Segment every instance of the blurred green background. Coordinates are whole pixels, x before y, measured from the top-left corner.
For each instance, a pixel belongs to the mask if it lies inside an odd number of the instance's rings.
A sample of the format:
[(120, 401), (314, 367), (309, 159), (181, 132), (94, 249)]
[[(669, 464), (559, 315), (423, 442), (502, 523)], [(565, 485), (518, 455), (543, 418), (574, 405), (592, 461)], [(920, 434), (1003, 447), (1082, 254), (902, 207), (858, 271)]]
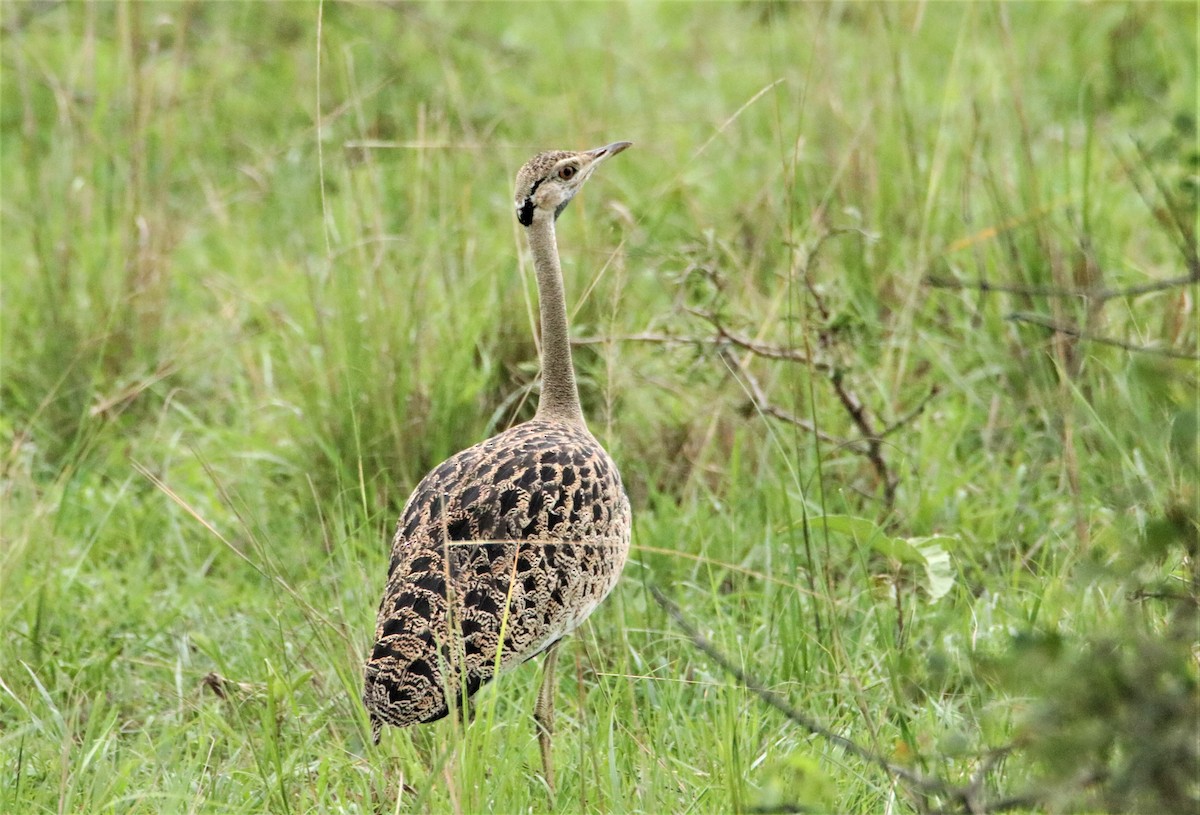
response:
[[(746, 811), (928, 812), (1011, 805), (1062, 811), (1193, 811), (1198, 802), (1197, 557), (1197, 8), (1192, 4), (666, 4), (12, 3), (0, 7), (0, 511), (0, 810), (17, 812)], [(532, 414), (537, 385), (536, 294), (511, 202), (514, 171), (539, 149), (594, 147), (621, 138), (635, 145), (605, 167), (561, 219), (558, 232), (589, 425), (618, 459), (635, 507), (634, 551), (623, 582), (568, 647), (559, 676), (558, 795), (551, 804), (541, 783), (532, 708), (538, 666), (528, 664), (481, 693), (478, 719), (390, 733), (374, 748), (357, 695), (395, 518), (413, 484), (442, 458)], [(938, 780), (925, 792), (837, 749), (771, 709), (697, 650), (649, 596), (662, 586), (722, 652), (797, 708), (882, 757)]]

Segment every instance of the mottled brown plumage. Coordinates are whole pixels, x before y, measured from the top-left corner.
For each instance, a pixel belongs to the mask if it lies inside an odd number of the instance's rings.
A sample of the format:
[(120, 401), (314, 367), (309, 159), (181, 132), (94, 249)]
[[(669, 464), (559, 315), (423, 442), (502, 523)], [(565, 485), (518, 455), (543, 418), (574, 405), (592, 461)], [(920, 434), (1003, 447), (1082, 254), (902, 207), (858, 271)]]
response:
[(631, 513), (614, 463), (587, 430), (577, 425), (534, 419), (491, 438), (448, 459), (420, 482), (402, 514), (395, 540), (384, 602), (380, 609), (374, 650), (367, 665), (366, 702), (373, 716), (398, 727), (437, 719), (449, 712), (444, 690), (465, 687), (469, 696), (494, 674), (503, 623), (500, 669), (536, 655), (575, 628), (611, 590), (625, 561)]
[[(449, 458), (421, 480), (403, 510), (392, 546), (387, 584), (377, 618), (375, 645), (366, 666), (364, 697), (377, 737), (381, 723), (403, 726), (440, 719), (500, 670), (538, 655), (576, 628), (613, 588), (628, 555), (631, 510), (617, 468), (583, 422), (571, 362), (553, 222), (597, 165), (629, 145), (618, 143), (593, 151), (540, 153), (518, 172), (515, 204), (519, 221), (526, 227), (537, 273), (542, 321), (542, 392), (536, 417)], [(550, 786), (549, 709), (543, 723), (543, 754)]]

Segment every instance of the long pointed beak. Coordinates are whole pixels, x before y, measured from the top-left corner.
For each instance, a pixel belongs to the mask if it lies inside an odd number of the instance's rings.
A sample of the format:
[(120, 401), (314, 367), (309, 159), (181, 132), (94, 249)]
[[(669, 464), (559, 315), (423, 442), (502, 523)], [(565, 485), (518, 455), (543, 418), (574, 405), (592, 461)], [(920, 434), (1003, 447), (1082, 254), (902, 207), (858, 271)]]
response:
[(586, 151), (586, 155), (590, 156), (594, 162), (599, 162), (619, 153), (631, 146), (632, 142), (624, 141), (618, 141), (590, 151)]

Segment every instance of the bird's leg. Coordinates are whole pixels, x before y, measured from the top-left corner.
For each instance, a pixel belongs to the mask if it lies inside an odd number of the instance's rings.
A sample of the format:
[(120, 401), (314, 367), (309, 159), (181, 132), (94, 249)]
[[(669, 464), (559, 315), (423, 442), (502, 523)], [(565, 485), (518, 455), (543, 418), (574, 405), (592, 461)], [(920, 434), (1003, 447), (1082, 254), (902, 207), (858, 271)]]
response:
[(552, 796), (555, 791), (555, 785), (551, 747), (552, 743), (554, 711), (555, 671), (558, 643), (556, 642), (547, 649), (545, 659), (542, 681), (540, 685), (534, 715), (539, 731), (539, 740), (545, 780)]
[(472, 700), (468, 698), (461, 699), (456, 707), (456, 711), (459, 721), (464, 727), (472, 723), (475, 718), (475, 706)]

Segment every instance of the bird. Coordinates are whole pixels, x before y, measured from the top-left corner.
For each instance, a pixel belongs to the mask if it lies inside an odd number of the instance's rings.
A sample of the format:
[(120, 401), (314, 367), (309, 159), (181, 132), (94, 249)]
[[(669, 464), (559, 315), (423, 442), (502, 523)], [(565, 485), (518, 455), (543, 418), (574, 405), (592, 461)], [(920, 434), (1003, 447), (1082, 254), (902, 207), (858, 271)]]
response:
[(547, 653), (534, 711), (545, 782), (554, 793), (552, 754), (554, 671), (557, 644), (581, 624), (615, 587), (628, 556), (631, 532), (631, 506), (616, 464), (586, 426), (575, 377), (555, 225), (559, 216), (599, 166), (631, 145), (623, 140), (593, 150), (541, 152), (524, 164), (516, 176), (515, 209), (533, 258), (539, 299), (541, 387), (535, 416), (448, 458), (420, 480), (403, 508), (393, 537), (387, 579), (376, 621), (374, 645), (365, 666), (363, 697), (377, 744), (384, 724), (400, 727), (436, 721), (454, 710), (469, 717), (470, 697), (496, 673)]

